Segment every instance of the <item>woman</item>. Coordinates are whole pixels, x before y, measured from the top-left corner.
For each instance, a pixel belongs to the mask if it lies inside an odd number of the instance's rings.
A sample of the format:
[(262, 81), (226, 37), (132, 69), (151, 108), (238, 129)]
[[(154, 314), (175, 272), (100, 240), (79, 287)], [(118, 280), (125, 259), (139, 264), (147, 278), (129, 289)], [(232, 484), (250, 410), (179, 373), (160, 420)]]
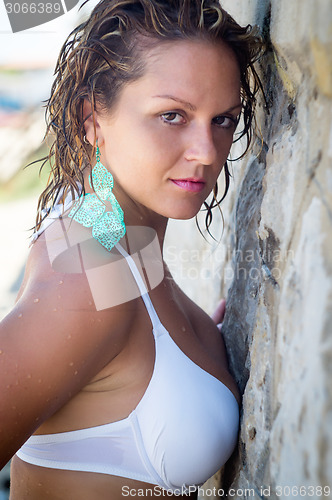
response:
[[(17, 303), (1, 325), (2, 412), (1, 417), (1, 466), (17, 452), (12, 461), (11, 499), (119, 499), (127, 495), (159, 497), (162, 491), (186, 498), (226, 462), (233, 450), (237, 439), (239, 392), (228, 370), (224, 344), (215, 323), (176, 286), (162, 258), (162, 246), (168, 218), (187, 219), (195, 216), (205, 202), (208, 226), (216, 196), (216, 183), (223, 167), (228, 187), (227, 159), (239, 119), (243, 116), (243, 129), (238, 136), (246, 135), (250, 144), (254, 104), (259, 81), (252, 64), (261, 47), (250, 27), (242, 28), (215, 1), (101, 0), (88, 19), (73, 32), (61, 50), (48, 107), (49, 133), (55, 135), (50, 155), (55, 154), (52, 179), (40, 199), (37, 229)], [(215, 195), (211, 203), (205, 201), (212, 190)]]

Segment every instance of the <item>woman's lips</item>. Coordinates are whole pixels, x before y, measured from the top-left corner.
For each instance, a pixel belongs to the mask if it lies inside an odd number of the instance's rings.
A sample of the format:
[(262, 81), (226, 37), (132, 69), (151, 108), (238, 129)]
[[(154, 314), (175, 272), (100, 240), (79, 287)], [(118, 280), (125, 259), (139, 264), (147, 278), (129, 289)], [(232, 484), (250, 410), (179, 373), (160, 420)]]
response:
[(202, 179), (197, 179), (190, 178), (186, 179), (170, 179), (172, 182), (182, 189), (189, 192), (196, 192), (196, 193), (201, 191), (204, 189), (206, 182)]

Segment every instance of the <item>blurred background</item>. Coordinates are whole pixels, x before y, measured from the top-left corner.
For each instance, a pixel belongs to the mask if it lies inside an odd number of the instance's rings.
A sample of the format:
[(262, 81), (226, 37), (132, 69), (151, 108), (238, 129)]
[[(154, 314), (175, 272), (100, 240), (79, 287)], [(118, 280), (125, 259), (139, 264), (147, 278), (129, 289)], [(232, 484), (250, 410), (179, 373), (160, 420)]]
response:
[[(48, 151), (43, 139), (46, 128), (45, 123), (43, 101), (49, 97), (57, 57), (64, 40), (70, 32), (92, 9), (99, 2), (91, 0), (80, 10), (82, 0), (70, 12), (54, 20), (37, 27), (13, 34), (5, 9), (4, 2), (0, 2), (0, 180), (0, 238), (2, 243), (0, 247), (0, 320), (8, 313), (15, 300), (22, 278), (29, 245), (30, 228), (34, 225), (38, 197), (45, 185), (48, 176), (46, 167), (39, 177), (40, 162), (25, 168), (28, 163), (48, 155)], [(0, 474), (0, 500), (8, 499), (9, 474), (8, 465)]]

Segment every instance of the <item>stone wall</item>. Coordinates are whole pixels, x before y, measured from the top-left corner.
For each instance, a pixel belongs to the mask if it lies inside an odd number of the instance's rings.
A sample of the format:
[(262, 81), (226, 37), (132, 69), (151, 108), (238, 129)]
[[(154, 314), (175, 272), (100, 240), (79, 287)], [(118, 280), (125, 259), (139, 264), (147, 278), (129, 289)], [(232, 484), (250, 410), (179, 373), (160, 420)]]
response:
[[(267, 52), (261, 62), (260, 70), (267, 97), (267, 110), (261, 102), (258, 117), (262, 135), (252, 153), (242, 161), (233, 163), (231, 168), (232, 178), (230, 191), (222, 207), (225, 220), (225, 228), (220, 245), (214, 250), (200, 236), (191, 222), (181, 227), (185, 242), (175, 252), (176, 244), (170, 240), (166, 248), (166, 255), (175, 274), (186, 290), (203, 307), (211, 313), (219, 295), (227, 298), (227, 309), (223, 329), (232, 370), (243, 393), (243, 402), (239, 446), (225, 468), (222, 481), (219, 474), (205, 486), (231, 488), (232, 498), (332, 498), (323, 487), (332, 486), (332, 338), (331, 334), (332, 260), (332, 101), (332, 3), (328, 0), (223, 0), (222, 5), (242, 24), (259, 24), (267, 42)], [(201, 498), (216, 498), (207, 489)]]

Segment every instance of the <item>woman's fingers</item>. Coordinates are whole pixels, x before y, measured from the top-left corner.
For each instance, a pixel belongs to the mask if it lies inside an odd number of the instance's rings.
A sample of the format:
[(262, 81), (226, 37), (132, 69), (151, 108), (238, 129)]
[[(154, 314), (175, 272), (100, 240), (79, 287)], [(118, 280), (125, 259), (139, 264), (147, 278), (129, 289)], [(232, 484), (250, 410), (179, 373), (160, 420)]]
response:
[(225, 299), (221, 299), (217, 306), (216, 310), (215, 311), (211, 316), (213, 320), (216, 324), (218, 324), (222, 322), (224, 318), (226, 306), (226, 301)]

